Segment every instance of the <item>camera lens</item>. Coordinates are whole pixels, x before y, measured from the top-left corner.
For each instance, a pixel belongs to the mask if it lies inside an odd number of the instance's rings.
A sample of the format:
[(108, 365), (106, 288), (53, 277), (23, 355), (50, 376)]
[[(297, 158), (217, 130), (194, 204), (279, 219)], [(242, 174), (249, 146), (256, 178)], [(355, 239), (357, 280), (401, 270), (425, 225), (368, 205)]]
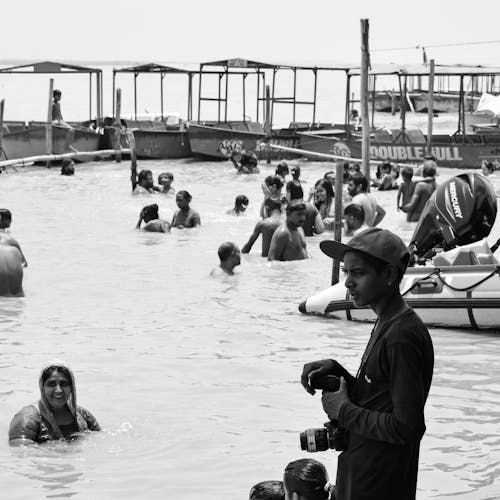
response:
[(310, 452), (326, 451), (330, 448), (328, 438), (328, 431), (324, 428), (312, 428), (300, 433), (300, 439), (301, 449)]

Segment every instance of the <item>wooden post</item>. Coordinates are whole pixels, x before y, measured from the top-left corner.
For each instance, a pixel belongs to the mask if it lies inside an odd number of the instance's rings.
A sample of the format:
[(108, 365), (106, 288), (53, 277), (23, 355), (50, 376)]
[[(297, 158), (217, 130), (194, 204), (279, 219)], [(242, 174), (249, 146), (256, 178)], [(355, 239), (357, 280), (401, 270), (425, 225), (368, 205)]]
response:
[(3, 133), (3, 125), (4, 115), (5, 99), (0, 100), (0, 157), (5, 155), (2, 145)]
[[(46, 154), (48, 155), (52, 154), (52, 107), (53, 97), (54, 79), (51, 78), (49, 84), (49, 92), (48, 105), (46, 129)], [(46, 167), (50, 167), (50, 161), (46, 161)]]
[[(343, 184), (344, 160), (336, 160), (335, 193), (334, 236), (335, 241), (341, 242), (343, 224), (342, 220), (343, 212)], [(340, 268), (340, 261), (333, 259), (332, 268), (332, 275), (331, 284), (333, 285), (339, 282)]]
[[(364, 175), (370, 180), (370, 166), (369, 161), (370, 139), (369, 114), (368, 101), (368, 81), (369, 59), (369, 47), (368, 43), (369, 37), (369, 19), (361, 19), (361, 41), (362, 45), (361, 68), (361, 79), (360, 100), (361, 112), (362, 134), (362, 170)], [(369, 181), (367, 191), (370, 192), (370, 183)]]
[(427, 155), (431, 154), (432, 139), (433, 127), (433, 107), (434, 85), (434, 78), (435, 66), (434, 59), (431, 59), (430, 62), (429, 72), (428, 93), (428, 119), (427, 140), (426, 149)]
[(116, 152), (115, 159), (116, 162), (120, 163), (122, 159), (121, 144), (122, 127), (121, 126), (121, 87), (116, 90), (116, 112), (114, 126), (114, 148)]
[[(271, 104), (270, 89), (269, 85), (265, 85), (265, 120), (264, 129), (266, 136), (267, 141), (270, 141), (271, 136), (272, 132), (271, 111)], [(270, 150), (268, 147), (267, 151), (267, 155), (266, 160), (269, 165), (271, 161), (271, 157)]]

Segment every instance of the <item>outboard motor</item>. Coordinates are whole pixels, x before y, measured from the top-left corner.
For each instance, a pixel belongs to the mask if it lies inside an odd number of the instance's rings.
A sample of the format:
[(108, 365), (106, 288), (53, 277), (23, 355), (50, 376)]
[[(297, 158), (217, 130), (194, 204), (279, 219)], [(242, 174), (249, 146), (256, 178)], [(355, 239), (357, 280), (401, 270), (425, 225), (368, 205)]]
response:
[(478, 241), (488, 236), (493, 226), (497, 211), (496, 195), (493, 186), (484, 176), (476, 173), (464, 173), (449, 179), (437, 188), (425, 206), (411, 240), (411, 244), (415, 246), (415, 255), (421, 258), (428, 258), (433, 248), (437, 246), (442, 247), (445, 251), (463, 245)]

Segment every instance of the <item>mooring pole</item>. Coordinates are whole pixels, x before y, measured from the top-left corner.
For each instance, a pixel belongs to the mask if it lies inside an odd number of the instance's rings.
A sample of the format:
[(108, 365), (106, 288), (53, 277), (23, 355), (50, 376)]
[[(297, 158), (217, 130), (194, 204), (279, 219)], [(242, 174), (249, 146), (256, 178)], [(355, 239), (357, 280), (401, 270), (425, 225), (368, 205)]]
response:
[(432, 139), (433, 127), (433, 109), (434, 87), (434, 80), (435, 66), (434, 59), (431, 59), (430, 62), (429, 74), (428, 91), (428, 121), (427, 140), (426, 149), (427, 155), (431, 154)]
[(116, 162), (120, 163), (122, 159), (121, 144), (121, 98), (121, 88), (116, 88), (116, 111), (114, 125), (114, 148), (116, 152), (115, 159)]
[[(49, 84), (48, 110), (47, 113), (47, 120), (45, 128), (46, 130), (46, 148), (45, 146), (46, 154), (48, 155), (52, 154), (52, 124), (51, 126), (52, 118), (52, 105), (53, 95), (54, 79), (51, 78)], [(50, 167), (50, 161), (46, 161), (46, 167)]]
[[(271, 107), (270, 86), (266, 84), (265, 89), (265, 117), (264, 130), (266, 137), (266, 141), (270, 141), (272, 128), (271, 117)], [(270, 150), (271, 149), (267, 148), (266, 162), (269, 164), (271, 161), (271, 157)]]
[[(335, 203), (334, 226), (334, 240), (340, 242), (342, 238), (342, 233), (343, 223), (342, 219), (343, 213), (343, 183), (344, 161), (337, 159), (336, 164), (335, 187)], [(332, 273), (331, 284), (334, 285), (339, 282), (340, 268), (340, 261), (333, 259), (332, 266)]]
[[(361, 79), (360, 100), (361, 112), (362, 134), (362, 170), (367, 179), (370, 180), (369, 150), (370, 148), (370, 129), (369, 118), (368, 95), (368, 71), (370, 63), (369, 56), (369, 47), (368, 43), (369, 39), (369, 19), (361, 19), (361, 52)], [(369, 193), (370, 187), (370, 183), (369, 181), (367, 190)]]

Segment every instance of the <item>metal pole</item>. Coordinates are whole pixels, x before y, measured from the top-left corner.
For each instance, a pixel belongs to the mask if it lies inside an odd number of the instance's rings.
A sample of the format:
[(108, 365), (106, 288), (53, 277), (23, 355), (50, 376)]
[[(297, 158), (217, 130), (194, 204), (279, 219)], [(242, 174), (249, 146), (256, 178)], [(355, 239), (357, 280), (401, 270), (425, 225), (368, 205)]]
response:
[(117, 71), (113, 70), (112, 87), (113, 96), (112, 99), (112, 115), (115, 116), (115, 89), (116, 81), (115, 83), (116, 76), (116, 72)]
[(313, 69), (314, 75), (314, 84), (313, 103), (313, 112), (312, 123), (314, 124), (316, 121), (316, 110), (317, 90), (317, 69), (315, 68)]
[(435, 66), (434, 59), (431, 59), (430, 62), (429, 72), (428, 91), (428, 120), (427, 143), (427, 155), (431, 154), (432, 139), (433, 127), (433, 110), (434, 88), (434, 78)]
[[(93, 120), (92, 119), (92, 72), (90, 72), (89, 75), (89, 121)], [(96, 77), (96, 85), (98, 85), (98, 80)], [(98, 97), (98, 92), (97, 95)]]
[(348, 71), (346, 71), (346, 92), (344, 122), (345, 127), (348, 132), (349, 138), (351, 135), (351, 131), (349, 126), (350, 104), (350, 81), (351, 77), (352, 76), (348, 75)]
[(275, 96), (275, 89), (276, 71), (277, 71), (274, 67), (273, 69), (273, 73), (272, 88), (272, 92), (271, 103), (272, 101), (271, 110), (271, 123), (273, 123), (274, 112)]
[(218, 102), (217, 100), (218, 108), (218, 121), (220, 124), (220, 116), (221, 98), (221, 81), (223, 76), (220, 72), (219, 74), (218, 87)]
[[(52, 124), (51, 126), (52, 118), (52, 105), (53, 95), (54, 79), (51, 78), (49, 84), (49, 92), (48, 105), (46, 129), (46, 154), (48, 155), (52, 154)], [(47, 161), (45, 166), (50, 167), (50, 161)]]
[(256, 122), (259, 122), (259, 114), (260, 94), (260, 67), (257, 71), (257, 92), (256, 90), (257, 96), (256, 116)]
[(227, 123), (227, 108), (228, 90), (228, 78), (229, 72), (228, 74), (228, 70), (226, 67), (226, 76), (225, 95), (225, 123)]
[(246, 120), (245, 114), (246, 112), (246, 89), (245, 82), (247, 75), (248, 74), (244, 74), (242, 75), (243, 79), (242, 81), (243, 87), (243, 122), (247, 121)]
[(201, 104), (201, 100), (202, 80), (202, 67), (200, 64), (199, 80), (199, 84), (198, 103), (198, 122), (200, 122)]
[(293, 71), (293, 116), (293, 120), (291, 121), (295, 122), (296, 120), (296, 69), (294, 66)]
[(161, 119), (163, 122), (164, 118), (164, 94), (163, 89), (164, 77), (165, 75), (162, 71), (160, 74), (160, 90), (161, 110)]
[(135, 120), (137, 120), (137, 78), (138, 74), (136, 73), (134, 73), (134, 110)]
[[(370, 169), (369, 161), (370, 139), (369, 115), (368, 102), (368, 81), (369, 59), (369, 48), (368, 44), (369, 36), (369, 19), (361, 19), (361, 42), (362, 46), (361, 65), (361, 79), (360, 100), (361, 110), (362, 132), (362, 170), (367, 179), (370, 179)], [(368, 182), (368, 193), (370, 190), (370, 182)]]
[(188, 112), (187, 110), (188, 121), (192, 121), (192, 79), (193, 75), (192, 73), (188, 73)]

